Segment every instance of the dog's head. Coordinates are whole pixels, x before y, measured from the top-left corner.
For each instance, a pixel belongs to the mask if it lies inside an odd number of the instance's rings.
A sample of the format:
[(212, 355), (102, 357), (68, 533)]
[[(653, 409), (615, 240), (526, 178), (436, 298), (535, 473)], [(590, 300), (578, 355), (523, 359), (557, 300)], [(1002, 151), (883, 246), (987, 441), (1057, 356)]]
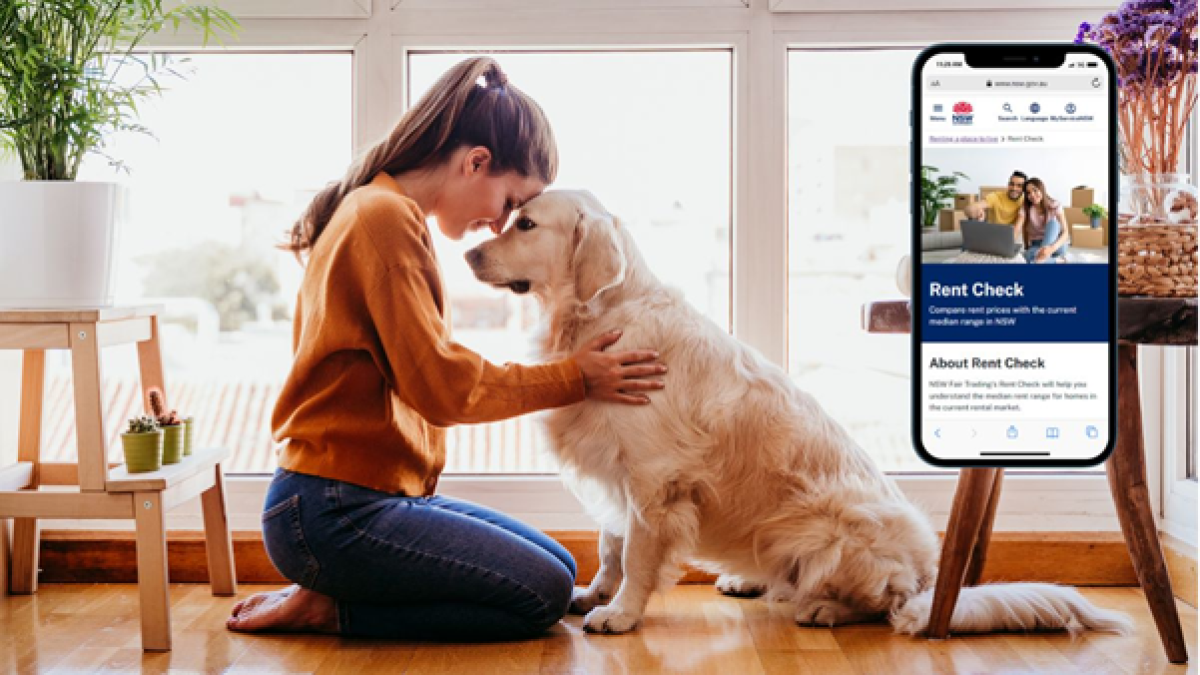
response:
[(618, 285), (625, 279), (626, 263), (617, 231), (619, 224), (589, 191), (547, 191), (524, 205), (514, 216), (512, 223), (499, 236), (472, 249), (464, 255), (478, 280), (494, 286), (509, 289), (519, 294), (532, 291), (544, 300), (556, 297), (571, 288), (575, 299), (586, 305), (592, 304), (602, 292)]

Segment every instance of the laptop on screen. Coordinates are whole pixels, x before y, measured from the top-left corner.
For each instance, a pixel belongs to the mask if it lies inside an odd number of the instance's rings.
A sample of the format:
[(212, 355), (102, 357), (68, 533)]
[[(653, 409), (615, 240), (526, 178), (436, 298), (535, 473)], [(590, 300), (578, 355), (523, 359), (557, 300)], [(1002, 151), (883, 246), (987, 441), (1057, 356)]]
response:
[(961, 226), (964, 250), (1007, 258), (1011, 258), (1020, 253), (1022, 245), (1014, 240), (1014, 226), (997, 224), (988, 222), (968, 219), (961, 222)]

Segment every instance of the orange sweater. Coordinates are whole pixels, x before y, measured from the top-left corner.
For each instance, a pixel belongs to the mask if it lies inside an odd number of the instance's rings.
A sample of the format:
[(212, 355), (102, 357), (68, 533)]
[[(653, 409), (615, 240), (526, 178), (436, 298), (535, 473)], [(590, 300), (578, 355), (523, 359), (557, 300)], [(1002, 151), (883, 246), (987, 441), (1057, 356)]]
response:
[(580, 367), (571, 359), (539, 365), (494, 365), (450, 339), (449, 308), (424, 215), (386, 171), (345, 198), (311, 252), (297, 300), (293, 339), (294, 362), (272, 413), (273, 440), (286, 444), (279, 451), (279, 466), (292, 471), (336, 479), (379, 490), (415, 496), (432, 495), (445, 462), (444, 428), (453, 424), (489, 422), (582, 401), (585, 393)]

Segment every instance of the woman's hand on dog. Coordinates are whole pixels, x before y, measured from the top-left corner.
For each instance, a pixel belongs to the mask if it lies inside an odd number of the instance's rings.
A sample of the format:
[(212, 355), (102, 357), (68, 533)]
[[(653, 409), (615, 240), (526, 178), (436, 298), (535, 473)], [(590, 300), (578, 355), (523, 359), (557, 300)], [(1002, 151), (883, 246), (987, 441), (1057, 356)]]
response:
[(615, 330), (598, 336), (572, 356), (582, 370), (587, 398), (637, 405), (647, 405), (651, 400), (644, 394), (635, 393), (661, 389), (665, 386), (663, 380), (647, 379), (666, 372), (666, 366), (657, 362), (658, 353), (650, 350), (642, 350), (608, 353), (603, 350), (621, 338), (621, 331)]

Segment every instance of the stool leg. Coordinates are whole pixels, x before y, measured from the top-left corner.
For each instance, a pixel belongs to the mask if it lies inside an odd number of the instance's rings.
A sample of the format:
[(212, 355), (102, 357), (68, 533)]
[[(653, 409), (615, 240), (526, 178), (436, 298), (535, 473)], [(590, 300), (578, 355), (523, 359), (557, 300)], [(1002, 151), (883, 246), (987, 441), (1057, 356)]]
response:
[(142, 646), (144, 651), (169, 651), (171, 647), (171, 635), (165, 519), (160, 492), (138, 492), (133, 494), (136, 525), (136, 547), (140, 604)]
[(1134, 568), (1149, 605), (1170, 663), (1187, 663), (1187, 651), (1151, 504), (1147, 484), (1137, 362), (1137, 348), (1136, 344), (1120, 343), (1118, 357), (1118, 416), (1119, 430), (1115, 448), (1107, 463), (1107, 475), (1123, 534), (1130, 552)]
[(11, 581), (11, 592), (15, 595), (32, 594), (36, 592), (39, 561), (40, 537), (40, 522), (34, 518), (16, 518), (14, 519), (12, 550)]
[(8, 519), (0, 518), (0, 598), (9, 594), (10, 550), (10, 544), (9, 523)]
[(202, 503), (210, 584), (214, 595), (221, 596), (231, 596), (237, 594), (237, 587), (233, 553), (224, 494), (224, 480), (220, 464), (215, 467), (215, 480), (213, 486), (202, 494)]
[[(39, 473), (45, 376), (45, 352), (41, 350), (25, 350), (23, 354), (20, 420), (18, 443), (18, 461), (34, 463), (34, 474), (30, 489), (36, 489), (40, 479)], [(13, 524), (12, 552), (10, 573), (11, 589), (12, 594), (31, 594), (36, 592), (39, 562), (40, 530), (38, 521), (34, 518), (15, 518)]]
[(76, 435), (78, 455), (79, 485), (82, 492), (104, 492), (108, 473), (107, 436), (104, 423), (103, 381), (100, 358), (101, 354), (95, 323), (71, 323), (70, 328), (70, 339), (76, 423)]
[(969, 556), (976, 543), (986, 513), (994, 482), (998, 469), (990, 468), (962, 469), (960, 475), (943, 545), (927, 634), (929, 638), (942, 639), (948, 635), (952, 614), (962, 586)]
[(971, 553), (969, 565), (964, 578), (963, 586), (975, 586), (979, 584), (985, 564), (1001, 490), (1004, 472), (1003, 468), (997, 469), (987, 507), (977, 540)]

